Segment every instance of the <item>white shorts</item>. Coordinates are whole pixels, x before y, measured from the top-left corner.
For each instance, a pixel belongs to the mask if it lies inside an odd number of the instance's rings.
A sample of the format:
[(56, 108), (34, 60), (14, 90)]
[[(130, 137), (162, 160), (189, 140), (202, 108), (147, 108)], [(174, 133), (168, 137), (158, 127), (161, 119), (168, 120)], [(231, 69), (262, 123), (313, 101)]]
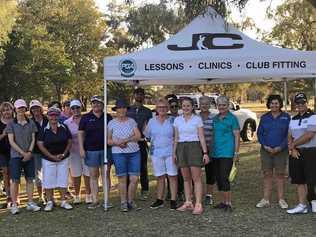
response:
[(43, 188), (49, 189), (58, 188), (67, 188), (68, 186), (69, 165), (69, 158), (67, 158), (59, 162), (53, 162), (43, 159), (42, 162), (43, 176), (43, 180), (42, 182)]
[(176, 165), (173, 161), (173, 160), (172, 156), (164, 157), (159, 157), (151, 156), (153, 168), (153, 173), (155, 177), (161, 176), (166, 174), (169, 176), (176, 176), (178, 173), (178, 169)]
[(71, 153), (70, 156), (70, 161), (69, 163), (70, 167), (70, 171), (71, 177), (81, 177), (82, 175), (87, 176), (89, 176), (89, 170), (88, 166), (84, 163), (84, 159), (81, 158), (79, 154), (75, 154)]

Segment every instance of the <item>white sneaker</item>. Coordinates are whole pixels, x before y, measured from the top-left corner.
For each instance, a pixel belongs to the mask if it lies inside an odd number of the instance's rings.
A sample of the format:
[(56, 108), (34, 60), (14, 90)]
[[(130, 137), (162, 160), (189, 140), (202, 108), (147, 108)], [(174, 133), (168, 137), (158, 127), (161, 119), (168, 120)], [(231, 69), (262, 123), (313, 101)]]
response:
[(104, 211), (109, 211), (107, 210), (114, 207), (113, 204), (108, 202), (107, 205), (105, 202), (103, 205)]
[(74, 208), (66, 201), (64, 200), (62, 201), (60, 206), (65, 209), (68, 210), (70, 210)]
[(51, 211), (52, 211), (54, 205), (52, 201), (48, 201), (44, 209), (44, 211), (48, 212)]
[(269, 207), (270, 205), (270, 204), (269, 200), (261, 199), (259, 203), (257, 203), (256, 207), (258, 208)]
[(79, 195), (75, 195), (77, 196), (74, 196), (73, 204), (80, 204), (81, 203), (81, 199)]
[(92, 197), (92, 195), (90, 194), (86, 194), (85, 199), (85, 203), (87, 204), (91, 204), (93, 202)]
[(288, 208), (288, 204), (287, 203), (284, 199), (280, 199), (278, 203), (281, 209), (287, 209)]
[(18, 204), (12, 204), (10, 208), (11, 215), (12, 213), (14, 215), (19, 213), (19, 209), (17, 205)]
[(39, 207), (36, 203), (32, 202), (28, 202), (27, 205), (26, 209), (29, 211), (31, 211), (35, 212), (40, 211), (41, 207)]
[(301, 204), (298, 204), (295, 208), (289, 209), (287, 211), (288, 214), (304, 214), (308, 213), (308, 210), (306, 205), (299, 203)]

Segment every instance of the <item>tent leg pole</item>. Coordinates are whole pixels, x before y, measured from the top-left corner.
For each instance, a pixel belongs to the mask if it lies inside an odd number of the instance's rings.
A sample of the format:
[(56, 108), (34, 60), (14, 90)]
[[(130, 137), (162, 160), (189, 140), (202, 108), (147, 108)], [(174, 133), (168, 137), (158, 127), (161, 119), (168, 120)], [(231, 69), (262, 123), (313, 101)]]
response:
[(288, 89), (287, 85), (288, 87), (287, 82), (285, 78), (283, 82), (284, 86), (284, 102), (285, 100), (284, 106), (285, 112), (287, 112), (288, 98)]
[(314, 112), (316, 112), (316, 76), (314, 79)]
[(104, 157), (103, 176), (103, 184), (104, 202), (104, 210), (107, 211), (108, 209), (108, 182), (107, 171), (108, 167), (107, 152), (107, 82), (105, 79), (104, 86), (104, 127), (104, 137), (105, 135), (104, 144)]

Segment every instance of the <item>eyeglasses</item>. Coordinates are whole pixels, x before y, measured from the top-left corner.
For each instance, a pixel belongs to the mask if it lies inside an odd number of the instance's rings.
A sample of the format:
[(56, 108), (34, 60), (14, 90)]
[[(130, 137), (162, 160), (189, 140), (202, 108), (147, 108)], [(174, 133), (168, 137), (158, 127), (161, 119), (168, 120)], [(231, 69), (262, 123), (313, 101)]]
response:
[(71, 109), (73, 110), (82, 108), (79, 106), (72, 106)]
[(166, 106), (157, 106), (157, 109), (161, 109), (165, 108), (165, 109), (169, 107)]
[(171, 105), (170, 108), (178, 108), (178, 105)]

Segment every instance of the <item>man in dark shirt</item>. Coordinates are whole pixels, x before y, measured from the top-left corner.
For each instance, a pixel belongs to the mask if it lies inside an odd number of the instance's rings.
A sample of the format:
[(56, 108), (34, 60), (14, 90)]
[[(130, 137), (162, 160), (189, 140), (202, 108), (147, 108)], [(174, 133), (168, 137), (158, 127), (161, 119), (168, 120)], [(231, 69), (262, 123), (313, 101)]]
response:
[(135, 102), (129, 109), (127, 113), (127, 115), (135, 120), (137, 124), (138, 128), (141, 133), (142, 137), (141, 141), (138, 142), (140, 148), (141, 156), (141, 173), (140, 177), (141, 187), (141, 200), (146, 200), (148, 197), (149, 184), (148, 175), (147, 161), (148, 157), (148, 146), (146, 140), (145, 142), (143, 131), (150, 118), (152, 118), (152, 111), (148, 108), (143, 105), (145, 97), (145, 93), (144, 89), (140, 88), (138, 88), (134, 90), (134, 96)]

